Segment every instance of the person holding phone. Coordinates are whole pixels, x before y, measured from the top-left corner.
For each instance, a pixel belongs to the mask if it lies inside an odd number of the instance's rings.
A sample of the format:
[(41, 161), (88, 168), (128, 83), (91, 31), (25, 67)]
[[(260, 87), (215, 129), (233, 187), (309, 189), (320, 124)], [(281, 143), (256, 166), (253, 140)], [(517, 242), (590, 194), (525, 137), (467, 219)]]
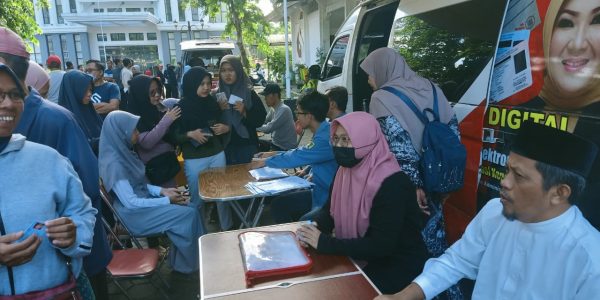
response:
[[(226, 123), (222, 112), (215, 98), (210, 94), (211, 88), (211, 75), (207, 70), (201, 67), (192, 67), (183, 77), (183, 96), (177, 106), (181, 108), (182, 114), (181, 118), (174, 126), (176, 139), (181, 148), (183, 155), (185, 172), (191, 195), (191, 203), (198, 207), (202, 207), (203, 201), (199, 198), (198, 174), (209, 168), (225, 167), (226, 163), (224, 145), (229, 136), (230, 127)], [(216, 203), (222, 230), (228, 230), (232, 226), (231, 211), (228, 203)]]

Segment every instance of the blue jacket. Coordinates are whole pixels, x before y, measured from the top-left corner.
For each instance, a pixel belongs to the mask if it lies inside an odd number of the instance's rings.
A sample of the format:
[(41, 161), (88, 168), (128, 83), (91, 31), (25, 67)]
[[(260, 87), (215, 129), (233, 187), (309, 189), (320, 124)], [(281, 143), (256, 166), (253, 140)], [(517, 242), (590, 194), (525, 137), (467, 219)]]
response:
[(292, 168), (310, 165), (311, 169), (312, 181), (315, 185), (312, 192), (312, 210), (322, 207), (328, 199), (329, 189), (338, 167), (334, 157), (333, 151), (329, 140), (330, 130), (330, 124), (325, 121), (320, 125), (315, 134), (312, 141), (308, 144), (299, 148), (278, 154), (266, 160), (266, 166), (274, 168)]
[(94, 229), (94, 237), (93, 248), (90, 255), (84, 259), (84, 267), (87, 274), (92, 276), (104, 270), (112, 258), (112, 252), (108, 245), (104, 228), (101, 221), (101, 201), (99, 190), (99, 180), (98, 161), (92, 150), (84, 133), (70, 111), (58, 105), (43, 99), (35, 89), (31, 89), (25, 100), (25, 107), (19, 123), (14, 132), (26, 136), (28, 141), (42, 144), (51, 147), (70, 160), (82, 183), (85, 192), (92, 201), (92, 205), (98, 212)]
[[(0, 181), (3, 185), (0, 189), (0, 209), (7, 234), (24, 231), (34, 222), (42, 222), (62, 217), (69, 217), (76, 224), (76, 240), (70, 248), (60, 249), (53, 246), (46, 236), (41, 238), (41, 243), (31, 261), (12, 268), (16, 294), (47, 289), (62, 284), (67, 280), (68, 270), (64, 259), (57, 250), (72, 258), (72, 266), (75, 277), (79, 274), (82, 264), (82, 258), (90, 253), (96, 211), (91, 205), (90, 200), (83, 191), (82, 184), (69, 161), (54, 150), (46, 146), (26, 141), (22, 135), (13, 134), (10, 142), (0, 154), (0, 165), (3, 170), (0, 174)], [(0, 264), (0, 295), (10, 295), (11, 291), (6, 266)]]

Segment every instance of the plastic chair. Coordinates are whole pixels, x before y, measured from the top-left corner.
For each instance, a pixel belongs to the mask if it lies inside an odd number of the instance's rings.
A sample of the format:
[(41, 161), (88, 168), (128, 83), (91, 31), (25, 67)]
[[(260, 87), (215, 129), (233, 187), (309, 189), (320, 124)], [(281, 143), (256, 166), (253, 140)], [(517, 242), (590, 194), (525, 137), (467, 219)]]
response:
[[(164, 258), (161, 260), (158, 250), (150, 248), (144, 249), (136, 237), (134, 236), (118, 214), (112, 205), (112, 198), (101, 184), (100, 189), (101, 197), (116, 218), (116, 224), (112, 226), (102, 217), (103, 224), (109, 236), (109, 245), (114, 249), (116, 245), (119, 249), (113, 251), (113, 257), (106, 269), (111, 279), (115, 284), (125, 295), (129, 300), (131, 298), (124, 287), (119, 282), (119, 280), (126, 279), (147, 279), (167, 300), (169, 298), (165, 291), (153, 282), (152, 278), (155, 274), (165, 286), (170, 289), (169, 285), (160, 275), (159, 270)], [(120, 238), (124, 233), (136, 247), (134, 248), (127, 248)], [(121, 230), (117, 231), (120, 225)]]

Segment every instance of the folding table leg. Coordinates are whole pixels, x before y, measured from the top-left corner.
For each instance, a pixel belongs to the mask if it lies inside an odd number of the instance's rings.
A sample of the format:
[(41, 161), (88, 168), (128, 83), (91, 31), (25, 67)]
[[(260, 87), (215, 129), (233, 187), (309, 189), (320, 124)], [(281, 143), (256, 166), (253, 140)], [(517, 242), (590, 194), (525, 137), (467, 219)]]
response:
[(240, 218), (241, 222), (240, 229), (244, 227), (242, 226), (245, 226), (250, 229), (250, 225), (247, 221), (245, 217), (245, 213), (239, 203), (235, 201), (230, 201), (232, 207), (237, 216)]
[(265, 197), (262, 197), (259, 202), (257, 210), (252, 223), (252, 227), (256, 227), (258, 224), (262, 215), (265, 205)]

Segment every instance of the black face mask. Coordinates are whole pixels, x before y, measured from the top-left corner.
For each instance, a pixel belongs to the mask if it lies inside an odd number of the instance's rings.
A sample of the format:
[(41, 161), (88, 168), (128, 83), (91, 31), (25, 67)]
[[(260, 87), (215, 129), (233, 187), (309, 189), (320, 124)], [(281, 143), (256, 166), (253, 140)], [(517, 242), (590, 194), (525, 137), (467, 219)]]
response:
[(355, 155), (355, 148), (351, 147), (352, 148), (346, 147), (335, 147), (334, 145), (333, 150), (334, 156), (336, 161), (340, 166), (348, 168), (351, 168), (355, 166), (359, 163), (360, 163), (362, 159), (357, 159)]

